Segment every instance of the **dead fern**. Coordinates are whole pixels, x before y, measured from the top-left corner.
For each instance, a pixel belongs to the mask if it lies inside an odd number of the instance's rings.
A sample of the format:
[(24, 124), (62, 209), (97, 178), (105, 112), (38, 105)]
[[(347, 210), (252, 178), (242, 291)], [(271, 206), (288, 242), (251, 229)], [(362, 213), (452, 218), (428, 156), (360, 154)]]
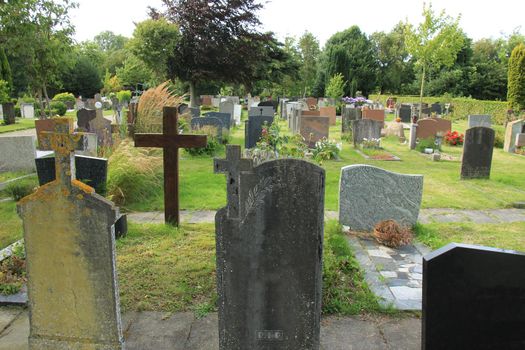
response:
[(401, 226), (394, 220), (387, 220), (379, 222), (375, 227), (374, 230), (374, 237), (379, 243), (384, 245), (388, 247), (395, 248), (411, 243), (413, 236), (411, 232), (408, 228)]

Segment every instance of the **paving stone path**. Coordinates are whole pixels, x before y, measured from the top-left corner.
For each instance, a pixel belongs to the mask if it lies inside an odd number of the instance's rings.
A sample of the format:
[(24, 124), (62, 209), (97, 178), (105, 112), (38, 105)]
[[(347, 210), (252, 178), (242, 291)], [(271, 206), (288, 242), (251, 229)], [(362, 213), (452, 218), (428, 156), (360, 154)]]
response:
[[(128, 312), (123, 314), (123, 330), (127, 350), (218, 350), (218, 335), (217, 314), (213, 313), (201, 319), (196, 319), (193, 314), (188, 312), (175, 314), (158, 312)], [(323, 317), (321, 325), (321, 350), (341, 350), (400, 349), (411, 350), (420, 349), (421, 327), (420, 319), (414, 317), (402, 318), (391, 318), (387, 317), (369, 318), (354, 316), (352, 317)], [(0, 350), (27, 350), (27, 341), (29, 333), (29, 324), (27, 310), (20, 308), (10, 308), (2, 307), (0, 311)]]
[[(442, 223), (469, 222), (481, 224), (486, 223), (498, 223), (525, 222), (525, 209), (499, 209), (477, 210), (465, 210), (440, 208), (441, 209), (421, 209), (418, 221), (423, 224), (434, 223), (432, 222)], [(181, 211), (181, 221), (187, 223), (213, 223), (215, 219), (215, 211)], [(163, 212), (139, 212), (127, 214), (130, 221), (141, 223), (160, 223), (164, 222)], [(338, 213), (334, 211), (325, 211), (325, 219), (338, 219)]]

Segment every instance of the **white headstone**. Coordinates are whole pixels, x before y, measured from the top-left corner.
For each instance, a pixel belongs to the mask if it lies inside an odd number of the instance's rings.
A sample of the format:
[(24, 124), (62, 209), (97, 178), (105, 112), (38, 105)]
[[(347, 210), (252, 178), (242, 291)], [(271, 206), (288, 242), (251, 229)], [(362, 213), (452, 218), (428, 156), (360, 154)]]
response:
[(238, 127), (241, 123), (242, 107), (242, 105), (238, 104), (237, 104), (235, 105), (234, 106), (234, 117), (235, 123)]

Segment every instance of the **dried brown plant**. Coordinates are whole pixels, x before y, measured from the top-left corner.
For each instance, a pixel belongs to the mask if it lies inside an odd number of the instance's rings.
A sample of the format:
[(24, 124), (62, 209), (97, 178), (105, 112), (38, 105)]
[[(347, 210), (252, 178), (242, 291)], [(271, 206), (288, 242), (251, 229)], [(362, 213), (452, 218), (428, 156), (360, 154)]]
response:
[(411, 230), (398, 224), (395, 220), (386, 220), (380, 222), (375, 226), (374, 231), (374, 237), (379, 243), (384, 245), (388, 247), (396, 248), (411, 243), (413, 236)]

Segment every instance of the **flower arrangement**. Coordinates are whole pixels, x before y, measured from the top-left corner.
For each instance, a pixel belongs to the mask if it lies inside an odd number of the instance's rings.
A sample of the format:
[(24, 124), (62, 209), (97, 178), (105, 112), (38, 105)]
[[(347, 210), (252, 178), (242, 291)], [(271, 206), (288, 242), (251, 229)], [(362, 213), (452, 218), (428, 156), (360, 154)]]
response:
[(362, 142), (361, 143), (361, 147), (367, 149), (380, 149), (381, 147), (381, 140), (379, 137), (378, 139), (372, 138), (371, 139), (363, 138)]
[(315, 147), (312, 151), (313, 157), (316, 161), (320, 163), (325, 160), (339, 159), (339, 154), (342, 149), (342, 144), (332, 140), (333, 141), (326, 139), (328, 138), (324, 138), (316, 142)]
[(453, 146), (462, 145), (464, 141), (464, 134), (461, 134), (456, 131), (449, 131), (444, 135), (445, 142), (449, 145)]
[(360, 97), (343, 97), (342, 100), (345, 104), (352, 104), (356, 106), (361, 106), (368, 102), (364, 97)]

